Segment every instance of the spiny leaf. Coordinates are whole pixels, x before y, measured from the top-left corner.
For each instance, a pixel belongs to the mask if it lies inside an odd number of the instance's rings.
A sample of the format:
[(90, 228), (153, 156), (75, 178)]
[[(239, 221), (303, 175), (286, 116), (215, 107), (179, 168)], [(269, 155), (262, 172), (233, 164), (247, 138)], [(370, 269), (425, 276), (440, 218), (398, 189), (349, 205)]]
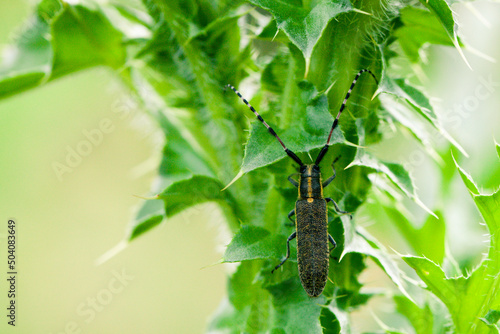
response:
[(255, 269), (258, 267), (256, 262), (248, 261), (243, 261), (238, 267), (235, 273), (231, 277), (229, 281), (228, 292), (229, 298), (232, 304), (239, 310), (241, 310), (245, 307), (254, 303), (257, 291), (255, 290), (260, 289), (259, 283), (255, 282)]
[(11, 95), (75, 71), (98, 65), (106, 65), (116, 69), (125, 63), (125, 50), (122, 41), (123, 35), (111, 23), (100, 9), (92, 9), (82, 5), (70, 5), (57, 0), (44, 0), (39, 5), (37, 15), (33, 19), (33, 26), (22, 34), (14, 47), (17, 51), (13, 60), (0, 71), (0, 97)]
[(459, 166), (454, 157), (453, 156), (453, 160), (458, 170), (463, 182), (469, 191), (473, 194), (479, 195), (479, 191), (471, 176), (464, 170)]
[[(467, 155), (465, 151), (451, 136), (442, 126), (430, 103), (428, 98), (419, 90), (404, 79), (400, 78), (396, 79), (392, 79), (386, 76), (379, 87), (379, 91), (394, 95), (404, 100), (416, 111), (427, 120), (429, 124), (439, 131), (441, 135), (464, 154)], [(415, 121), (410, 121), (408, 122), (403, 122), (403, 124), (409, 127), (416, 134), (422, 133), (416, 129)], [(395, 109), (389, 108), (389, 113)]]
[(364, 150), (360, 149), (355, 158), (348, 167), (355, 166), (362, 166), (370, 168), (377, 172), (385, 174), (393, 184), (397, 186), (399, 190), (400, 190), (426, 211), (437, 218), (436, 214), (429, 209), (419, 198), (412, 180), (409, 174), (403, 166), (399, 164), (386, 162), (379, 160)]
[(447, 278), (442, 270), (439, 266), (428, 259), (420, 257), (408, 256), (403, 256), (403, 260), (411, 267), (415, 270), (418, 275), (426, 284), (428, 289), (432, 291), (435, 295), (445, 303), (449, 309), (451, 314), (457, 313), (461, 299), (459, 293), (463, 292), (466, 283), (466, 279), (462, 277), (458, 278)]
[(478, 190), (471, 177), (461, 172), (465, 183), (471, 192), (472, 197), (486, 223), (490, 236), (490, 245), (488, 253), (479, 266), (467, 277), (447, 278), (441, 268), (426, 258), (404, 257), (405, 261), (413, 268), (428, 287), (448, 308), (458, 333), (492, 333), (484, 320), (490, 310), (500, 309), (500, 278), (498, 274), (500, 269), (500, 190), (490, 195), (479, 194), (474, 191)]
[(430, 215), (428, 217), (421, 228), (416, 228), (404, 214), (397, 208), (390, 204), (379, 202), (388, 216), (399, 229), (406, 240), (412, 247), (419, 256), (423, 256), (428, 258), (436, 263), (442, 263), (445, 255), (445, 223), (443, 215), (439, 212), (436, 212), (437, 217)]
[(9, 96), (26, 90), (36, 86), (40, 84), (45, 77), (47, 73), (43, 71), (38, 71), (34, 70), (27, 73), (21, 73), (19, 72), (11, 74), (7, 76), (3, 76), (0, 80), (0, 98), (8, 97)]
[(194, 175), (191, 178), (175, 182), (169, 186), (161, 193), (157, 195), (157, 198), (163, 200), (165, 204), (165, 212), (167, 217), (170, 217), (188, 208), (201, 203), (212, 201), (218, 202), (220, 204), (226, 203), (237, 210), (237, 207), (234, 200), (228, 192), (221, 192), (222, 187), (220, 181), (210, 177), (201, 175)]
[(396, 285), (404, 295), (410, 298), (406, 288), (406, 284), (403, 279), (400, 270), (383, 247), (370, 236), (367, 231), (355, 226), (353, 222), (347, 217), (342, 217), (342, 221), (344, 228), (344, 249), (342, 253), (341, 258), (346, 254), (352, 252), (364, 254), (371, 257), (386, 273), (389, 277)]
[[(162, 160), (159, 170), (160, 175), (172, 181), (178, 180), (194, 174), (199, 175), (214, 176), (208, 162), (201, 156), (205, 155), (199, 149), (195, 149), (197, 143), (191, 138), (187, 138), (181, 133), (181, 129), (175, 126), (167, 116), (161, 112), (157, 112), (156, 116), (168, 141), (163, 149)], [(166, 183), (164, 186), (170, 185)]]
[(57, 13), (62, 10), (62, 5), (59, 1), (53, 0), (43, 0), (38, 6), (36, 14), (31, 17), (25, 24), (19, 35), (10, 47), (10, 53), (16, 56), (4, 62), (0, 68), (0, 98), (6, 97), (39, 85), (50, 72), (52, 57), (52, 49), (50, 41), (46, 37), (50, 30), (50, 23)]
[(99, 257), (96, 262), (98, 264), (102, 264), (115, 256), (127, 247), (128, 243), (159, 225), (163, 220), (165, 216), (163, 202), (156, 200), (149, 200), (144, 202), (136, 215), (128, 227), (126, 237), (122, 241)]
[(335, 319), (338, 323), (338, 325), (334, 323), (335, 324), (330, 324), (330, 328), (333, 325), (337, 327), (340, 327), (340, 331), (339, 331), (335, 333), (344, 334), (350, 334), (351, 332), (351, 327), (349, 313), (345, 310), (339, 307), (337, 304), (335, 299), (332, 299), (330, 303), (328, 304), (327, 309), (328, 310), (334, 315)]
[(411, 323), (415, 330), (416, 334), (428, 334), (433, 333), (433, 315), (432, 311), (427, 303), (422, 308), (418, 306), (408, 298), (398, 295), (393, 297), (396, 304), (398, 312), (404, 315)]
[[(437, 217), (419, 198), (412, 180), (407, 170), (401, 164), (391, 163), (382, 161), (373, 156), (364, 149), (359, 148), (353, 161), (346, 168), (354, 166), (362, 166), (370, 168), (377, 172), (385, 174), (394, 185), (423, 209), (433, 216)], [(365, 145), (365, 133), (363, 124), (367, 120), (360, 119), (355, 122), (357, 122), (358, 136), (360, 145)]]
[(214, 334), (218, 334), (238, 332), (244, 332), (247, 318), (248, 318), (250, 310), (248, 307), (241, 311), (237, 309), (234, 305), (230, 303), (229, 299), (226, 296), (221, 303), (218, 308), (212, 316), (209, 323), (207, 327), (207, 333)]
[(470, 65), (464, 55), (460, 46), (456, 31), (456, 24), (454, 19), (453, 14), (448, 4), (445, 0), (420, 0), (420, 2), (434, 13), (441, 23), (453, 44), (468, 67), (472, 69)]
[(65, 6), (65, 10), (57, 16), (51, 26), (52, 44), (54, 51), (52, 78), (56, 78), (72, 72), (93, 66), (100, 65), (106, 65), (116, 69), (124, 64), (125, 58), (125, 50), (122, 42), (123, 37), (122, 33), (117, 30), (100, 10), (92, 10), (86, 7), (79, 5), (74, 6)]
[(396, 96), (389, 94), (381, 94), (379, 97), (385, 110), (401, 125), (406, 128), (425, 149), (428, 154), (437, 161), (440, 162), (440, 157), (432, 144), (433, 142), (433, 138), (427, 126), (419, 116), (404, 103)]
[(234, 25), (243, 14), (231, 14), (226, 15), (222, 17), (218, 17), (216, 20), (212, 21), (205, 27), (203, 29), (192, 32), (187, 40), (188, 43), (193, 39), (203, 37), (209, 37), (212, 39), (217, 39), (221, 34), (225, 33), (227, 29), (232, 29)]
[(146, 232), (147, 232), (158, 225), (163, 221), (164, 215), (162, 214), (160, 215), (155, 215), (151, 216), (135, 225), (129, 237), (129, 241), (131, 241)]
[(275, 285), (266, 287), (273, 297), (273, 304), (275, 312), (273, 331), (280, 330), (275, 333), (301, 333), (322, 334), (323, 332), (319, 321), (318, 320), (322, 309), (321, 304), (324, 304), (325, 298), (323, 295), (316, 298), (310, 298), (306, 293), (302, 287), (298, 277), (294, 277)]
[(436, 44), (453, 46), (453, 42), (449, 37), (448, 33), (440, 23), (437, 17), (433, 15), (427, 10), (409, 6), (401, 9), (401, 20), (403, 24), (401, 27), (397, 28), (394, 34), (398, 37), (398, 42), (401, 46), (403, 51), (411, 62), (416, 63), (421, 60), (419, 52), (422, 46), (429, 44)]
[(211, 320), (208, 329), (208, 333), (258, 333), (268, 331), (272, 314), (272, 309), (270, 294), (261, 287), (258, 277), (260, 263), (252, 261), (245, 261), (240, 264), (236, 270), (231, 276), (228, 283), (228, 300), (224, 300), (216, 313)]
[[(277, 245), (286, 245), (286, 237), (281, 235), (273, 235), (265, 229), (260, 227), (245, 225), (243, 225), (238, 233), (233, 238), (226, 250), (223, 257), (223, 262), (235, 262), (259, 259), (280, 259), (283, 255), (284, 248)], [(295, 255), (290, 260), (295, 262), (296, 255)]]
[(500, 310), (492, 310), (490, 309), (484, 318), (481, 318), (486, 324), (490, 326), (494, 326), (500, 319)]
[(136, 216), (129, 226), (128, 241), (131, 241), (138, 237), (144, 233), (149, 231), (160, 224), (165, 216), (164, 207), (162, 202), (158, 200), (148, 200), (143, 203)]
[(269, 11), (274, 17), (276, 21), (278, 29), (283, 30), (294, 44), (301, 50), (305, 58), (309, 59), (315, 45), (329, 22), (341, 13), (351, 11), (352, 7), (351, 3), (347, 0), (343, 0), (334, 2), (324, 0), (308, 4), (313, 6), (308, 8), (295, 3), (281, 1), (263, 0), (250, 0), (250, 2), (260, 7)]

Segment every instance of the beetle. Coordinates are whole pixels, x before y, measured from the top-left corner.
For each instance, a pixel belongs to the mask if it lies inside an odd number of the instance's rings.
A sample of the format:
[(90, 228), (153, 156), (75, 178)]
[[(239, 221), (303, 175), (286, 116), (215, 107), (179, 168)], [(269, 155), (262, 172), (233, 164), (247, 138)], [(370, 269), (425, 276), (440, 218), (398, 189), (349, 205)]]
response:
[[(323, 182), (319, 165), (329, 149), (332, 134), (338, 124), (340, 116), (355, 85), (362, 73), (367, 72), (378, 82), (374, 74), (369, 69), (362, 69), (356, 75), (347, 93), (330, 130), (326, 143), (322, 148), (313, 164), (304, 164), (298, 156), (286, 146), (276, 133), (241, 94), (231, 85), (226, 85), (235, 92), (256, 116), (259, 120), (278, 141), (287, 155), (299, 165), (299, 177), (298, 181), (292, 178), (293, 174), (287, 177), (291, 184), (298, 188), (298, 198), (295, 204), (295, 208), (289, 212), (288, 217), (295, 225), (295, 230), (288, 238), (286, 243), (287, 249), (285, 258), (270, 272), (272, 273), (283, 265), (288, 259), (290, 255), (290, 242), (297, 237), (297, 253), (298, 271), (302, 286), (310, 297), (317, 297), (322, 293), (326, 284), (329, 270), (329, 259), (330, 253), (336, 246), (335, 240), (328, 232), (328, 214), (327, 204), (332, 203), (337, 213), (347, 215), (347, 211), (342, 211), (334, 200), (323, 196), (323, 189), (335, 179), (336, 175), (334, 164), (338, 158), (332, 162), (333, 175)], [(327, 247), (330, 241), (332, 248)], [(295, 220), (291, 219), (295, 215)]]

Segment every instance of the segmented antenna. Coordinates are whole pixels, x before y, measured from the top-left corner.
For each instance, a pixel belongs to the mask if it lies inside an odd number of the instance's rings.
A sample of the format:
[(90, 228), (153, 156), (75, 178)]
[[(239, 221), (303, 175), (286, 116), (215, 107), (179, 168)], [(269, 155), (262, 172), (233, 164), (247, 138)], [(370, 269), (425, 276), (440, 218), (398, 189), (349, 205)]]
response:
[(315, 163), (317, 166), (321, 161), (326, 153), (330, 144), (330, 142), (334, 129), (337, 127), (340, 116), (346, 105), (347, 101), (350, 96), (351, 92), (362, 73), (367, 72), (373, 77), (377, 84), (378, 86), (378, 81), (374, 74), (369, 70), (367, 69), (361, 69), (356, 75), (346, 95), (337, 115), (333, 123), (328, 137), (327, 142), (318, 155), (318, 156)]
[(235, 89), (232, 85), (228, 84), (225, 86), (231, 89), (232, 89), (249, 108), (256, 116), (259, 121), (263, 123), (264, 126), (268, 129), (269, 133), (275, 137), (279, 142), (285, 151), (288, 156), (290, 157), (301, 166), (303, 166), (304, 165), (300, 159), (293, 151), (289, 150), (280, 138), (272, 128), (266, 123), (262, 117), (246, 99), (241, 95), (239, 91)]

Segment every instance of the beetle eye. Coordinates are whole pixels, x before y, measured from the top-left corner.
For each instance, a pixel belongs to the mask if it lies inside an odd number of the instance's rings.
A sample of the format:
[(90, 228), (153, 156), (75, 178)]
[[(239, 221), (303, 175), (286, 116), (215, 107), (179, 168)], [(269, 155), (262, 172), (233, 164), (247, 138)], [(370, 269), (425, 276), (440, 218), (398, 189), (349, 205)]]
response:
[(320, 167), (317, 165), (313, 165), (313, 169), (314, 171), (318, 171), (319, 172), (320, 171)]

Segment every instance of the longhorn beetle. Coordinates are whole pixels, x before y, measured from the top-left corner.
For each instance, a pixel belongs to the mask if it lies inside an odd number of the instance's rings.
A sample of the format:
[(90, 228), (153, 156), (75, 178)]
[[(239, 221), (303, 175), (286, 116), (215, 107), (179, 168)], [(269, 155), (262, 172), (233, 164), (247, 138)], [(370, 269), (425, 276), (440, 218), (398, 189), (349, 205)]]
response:
[[(298, 270), (302, 286), (310, 297), (318, 297), (322, 292), (326, 284), (329, 268), (329, 252), (336, 247), (336, 243), (328, 231), (327, 203), (331, 201), (337, 213), (344, 214), (348, 213), (339, 208), (336, 202), (331, 199), (323, 197), (323, 188), (329, 185), (336, 176), (334, 164), (338, 158), (332, 162), (333, 175), (322, 183), (319, 165), (328, 150), (333, 131), (337, 126), (340, 116), (345, 107), (352, 90), (361, 74), (367, 72), (378, 82), (374, 74), (366, 69), (362, 69), (356, 75), (346, 95), (332, 126), (325, 145), (318, 154), (314, 164), (304, 164), (298, 156), (286, 146), (276, 133), (264, 120), (242, 95), (231, 85), (226, 85), (237, 94), (269, 131), (279, 142), (288, 156), (294, 160), (300, 167), (300, 177), (298, 181), (289, 176), (288, 180), (298, 189), (298, 199), (295, 204), (295, 208), (289, 212), (288, 217), (295, 224), (296, 230), (287, 238), (287, 250), (285, 259), (274, 268), (271, 273), (283, 265), (290, 256), (290, 241), (297, 237), (297, 254)], [(328, 241), (334, 246), (329, 250)], [(295, 222), (291, 219), (295, 214)]]

